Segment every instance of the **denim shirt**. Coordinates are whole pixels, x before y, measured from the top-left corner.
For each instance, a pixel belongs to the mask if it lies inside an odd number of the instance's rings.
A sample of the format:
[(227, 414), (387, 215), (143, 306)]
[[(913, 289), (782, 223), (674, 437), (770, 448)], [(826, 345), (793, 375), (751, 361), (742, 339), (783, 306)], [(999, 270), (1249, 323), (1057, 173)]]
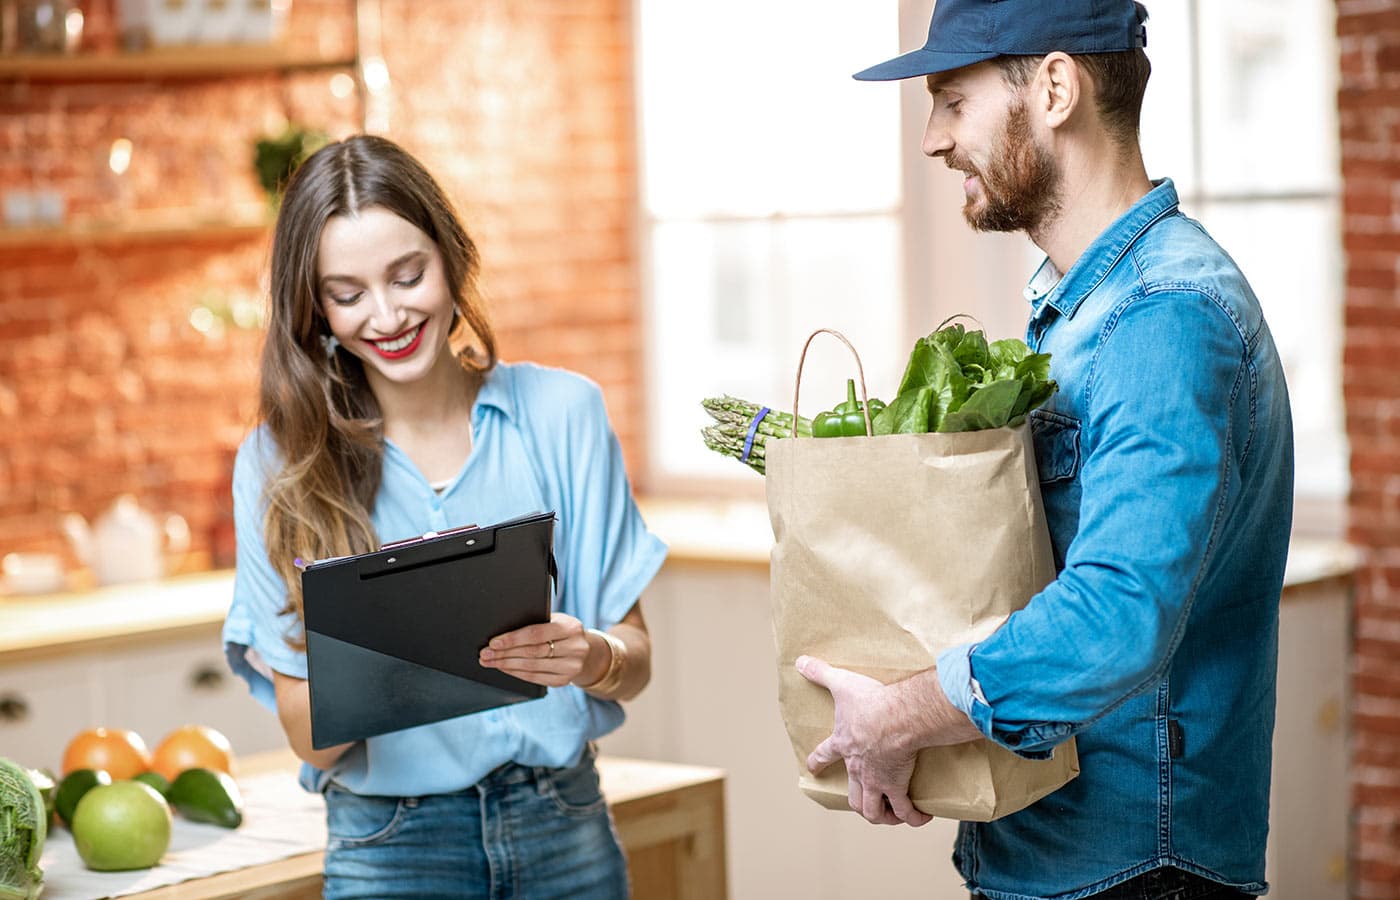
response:
[(1291, 419), (1282, 366), (1256, 297), (1238, 268), (1198, 223), (1181, 214), (1172, 181), (1163, 180), (1105, 231), (1061, 278), (1047, 259), (1026, 292), (1033, 306), (1026, 339), (1034, 350), (1050, 353), (1060, 391), (1030, 420), (1058, 577), (981, 643), (950, 648), (938, 657), (939, 679), (949, 697), (990, 739), (1027, 758), (1043, 757), (1075, 735), (1082, 774), (1064, 787), (1024, 810), (991, 823), (962, 823), (953, 859), (970, 887), (995, 900), (1084, 897), (1162, 865), (1182, 868), (1251, 893), (1263, 893), (1276, 677), (1278, 610), (1291, 523), (1293, 468)]

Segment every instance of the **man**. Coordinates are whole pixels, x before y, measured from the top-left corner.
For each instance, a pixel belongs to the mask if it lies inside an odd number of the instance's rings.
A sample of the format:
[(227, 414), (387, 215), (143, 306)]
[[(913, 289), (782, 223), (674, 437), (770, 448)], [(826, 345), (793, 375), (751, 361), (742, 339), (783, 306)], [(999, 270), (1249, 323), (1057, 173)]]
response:
[(995, 823), (962, 823), (953, 859), (973, 892), (993, 899), (1237, 897), (1263, 893), (1279, 606), (1291, 516), (1292, 448), (1290, 413), (1280, 361), (1255, 297), (1241, 272), (1199, 225), (1182, 215), (1171, 180), (1149, 181), (1138, 147), (1138, 119), (1150, 67), (1144, 54), (1146, 9), (1127, 0), (937, 0), (926, 46), (857, 74), (862, 81), (925, 77), (933, 105), (922, 150), (965, 175), (965, 218), (975, 230), (1024, 231), (1048, 255), (1025, 291), (1031, 306), (1026, 342), (1048, 354), (1061, 391), (1030, 421), (1059, 576), (989, 638), (940, 653), (936, 667), (889, 686), (804, 656), (798, 670), (834, 694), (835, 731), (807, 760), (813, 772), (845, 760), (853, 807), (874, 823), (921, 825), (929, 819), (909, 802), (907, 787), (917, 749), (985, 737), (1025, 757), (1042, 758), (1075, 735), (1082, 774), (1047, 798)]

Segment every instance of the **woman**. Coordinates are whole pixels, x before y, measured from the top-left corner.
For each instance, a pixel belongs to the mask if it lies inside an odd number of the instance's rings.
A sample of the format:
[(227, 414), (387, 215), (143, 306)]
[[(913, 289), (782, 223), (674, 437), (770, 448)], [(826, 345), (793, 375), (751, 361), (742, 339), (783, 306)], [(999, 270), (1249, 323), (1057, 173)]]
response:
[[(230, 662), (264, 704), (275, 709), (293, 750), (303, 761), (302, 784), (326, 797), (329, 835), (324, 872), (326, 897), (626, 897), (626, 869), (597, 780), (590, 742), (622, 723), (619, 701), (633, 698), (650, 680), (650, 645), (638, 598), (661, 564), (666, 549), (639, 518), (598, 387), (578, 375), (525, 363), (501, 364), (476, 289), (478, 254), (441, 189), (423, 166), (390, 140), (358, 135), (319, 150), (300, 167), (287, 188), (275, 229), (271, 270), (271, 317), (261, 365), (260, 426), (240, 447), (233, 476), (238, 555), (235, 595), (223, 632)], [(555, 610), (549, 622), (495, 637), (478, 653), (482, 664), (549, 688), (543, 698), (322, 750), (312, 749), (298, 562), (374, 550), (385, 542), (471, 523), (489, 524), (543, 509), (557, 513)]]

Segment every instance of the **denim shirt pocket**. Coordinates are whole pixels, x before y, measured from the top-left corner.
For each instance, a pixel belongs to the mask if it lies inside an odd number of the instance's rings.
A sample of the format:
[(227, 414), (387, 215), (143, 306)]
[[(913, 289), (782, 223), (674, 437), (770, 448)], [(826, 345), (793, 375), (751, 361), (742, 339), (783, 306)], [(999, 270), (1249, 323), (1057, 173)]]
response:
[(1040, 483), (1047, 484), (1071, 480), (1077, 476), (1080, 466), (1080, 422), (1074, 417), (1038, 408), (1029, 415)]

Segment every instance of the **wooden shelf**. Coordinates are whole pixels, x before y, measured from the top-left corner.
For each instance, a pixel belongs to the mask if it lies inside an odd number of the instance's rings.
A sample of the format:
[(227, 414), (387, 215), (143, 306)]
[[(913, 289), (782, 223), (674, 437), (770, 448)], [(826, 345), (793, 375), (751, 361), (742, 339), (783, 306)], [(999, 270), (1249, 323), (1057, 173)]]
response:
[(0, 227), (0, 250), (49, 245), (125, 244), (159, 242), (175, 240), (218, 240), (262, 235), (270, 231), (271, 223), (268, 217), (247, 213), (240, 213), (225, 219), (204, 219), (189, 213), (149, 214), (123, 222), (97, 222), (38, 227), (12, 228)]
[(324, 57), (294, 52), (281, 45), (209, 45), (163, 48), (137, 53), (74, 55), (22, 55), (0, 56), (0, 80), (55, 81), (147, 80), (199, 78), (298, 70), (353, 68), (356, 61), (351, 57)]

